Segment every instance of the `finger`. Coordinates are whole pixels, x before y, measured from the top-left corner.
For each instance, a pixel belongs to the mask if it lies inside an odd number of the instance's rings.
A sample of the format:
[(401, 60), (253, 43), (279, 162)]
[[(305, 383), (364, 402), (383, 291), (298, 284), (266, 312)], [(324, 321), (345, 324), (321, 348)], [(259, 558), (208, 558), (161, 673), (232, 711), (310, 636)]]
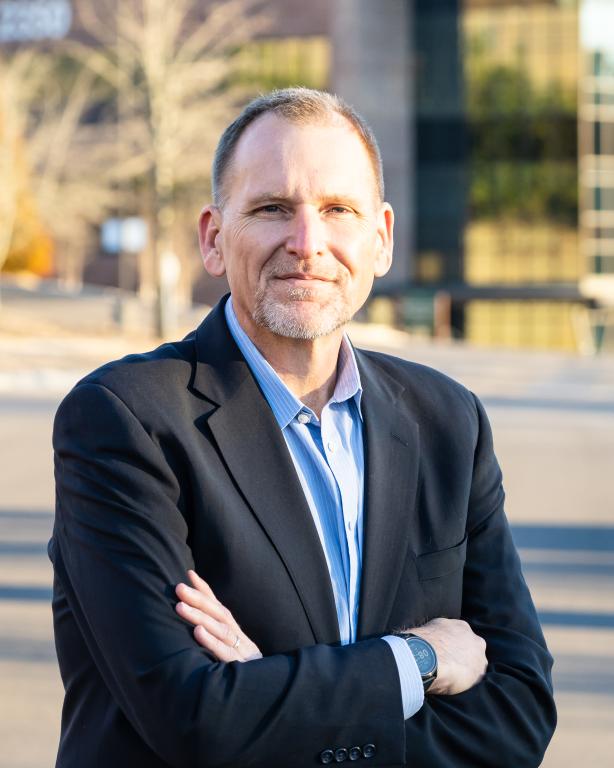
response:
[(232, 631), (227, 624), (222, 624), (215, 619), (183, 602), (179, 602), (176, 606), (177, 613), (183, 618), (195, 626), (202, 625), (212, 635), (229, 646), (234, 646), (238, 636), (240, 646), (241, 640), (240, 636)]
[(218, 639), (231, 647), (235, 647), (238, 639), (238, 644), (240, 644), (240, 637), (230, 629), (228, 625), (220, 622), (208, 615), (180, 601), (176, 607), (177, 613), (195, 626), (200, 625), (205, 627), (207, 631)]
[(194, 636), (198, 643), (209, 651), (220, 661), (224, 662), (239, 661), (243, 661), (237, 651), (224, 643), (213, 635), (203, 626), (199, 624), (194, 631)]
[(208, 583), (203, 579), (193, 570), (189, 569), (187, 572), (188, 576), (193, 587), (217, 602), (220, 602), (216, 597)]
[(203, 626), (208, 633), (236, 652), (236, 660), (246, 661), (263, 657), (260, 650), (239, 627), (236, 632), (229, 629), (228, 625), (221, 623), (204, 613), (180, 601), (176, 606), (176, 611), (181, 617), (195, 626)]
[(227, 624), (235, 631), (239, 628), (232, 615), (228, 609), (216, 600), (211, 598), (197, 590), (192, 588), (185, 584), (179, 584), (176, 588), (176, 593), (180, 600), (223, 623)]
[(210, 616), (220, 622), (227, 621), (220, 605), (209, 598), (197, 592), (186, 585), (179, 585), (176, 589), (176, 594), (184, 604), (204, 615)]
[(232, 627), (226, 622), (220, 621), (208, 614), (180, 600), (176, 605), (176, 611), (180, 616), (194, 625), (202, 625), (212, 634), (217, 638), (228, 645), (237, 648), (241, 645), (242, 649), (248, 649), (252, 652), (256, 648), (249, 638), (246, 636), (238, 626)]
[[(180, 616), (195, 626), (202, 624), (212, 628), (215, 625), (220, 626), (220, 623), (216, 619), (194, 607), (182, 601), (181, 601), (176, 604), (175, 609)], [(213, 633), (217, 636), (221, 636), (221, 629)]]
[(219, 601), (215, 597), (207, 585), (208, 593), (202, 591), (182, 583), (177, 585), (176, 592), (183, 600), (191, 605), (200, 609), (222, 620), (233, 623), (234, 619), (230, 611)]

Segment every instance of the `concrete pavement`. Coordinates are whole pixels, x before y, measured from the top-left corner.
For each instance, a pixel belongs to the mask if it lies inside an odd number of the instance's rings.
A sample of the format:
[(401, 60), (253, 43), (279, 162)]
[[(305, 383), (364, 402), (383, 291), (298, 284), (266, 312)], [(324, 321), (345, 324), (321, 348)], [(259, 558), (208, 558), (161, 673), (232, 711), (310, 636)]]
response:
[[(524, 570), (544, 622), (545, 632), (556, 661), (555, 676), (560, 725), (544, 764), (548, 768), (567, 768), (581, 763), (584, 768), (607, 768), (614, 752), (614, 506), (611, 483), (614, 467), (614, 358), (580, 359), (556, 354), (480, 350), (461, 346), (435, 346), (409, 339), (403, 334), (359, 327), (353, 331), (354, 341), (430, 364), (457, 378), (482, 396), (490, 416), (508, 495), (508, 512), (521, 553)], [(49, 602), (51, 571), (44, 549), (52, 526), (53, 488), (50, 440), (52, 417), (61, 395), (84, 373), (105, 360), (153, 345), (145, 340), (124, 341), (102, 336), (79, 338), (49, 335), (36, 337), (0, 335), (0, 675), (0, 768), (42, 768), (53, 764), (59, 729), (61, 686), (54, 656)]]

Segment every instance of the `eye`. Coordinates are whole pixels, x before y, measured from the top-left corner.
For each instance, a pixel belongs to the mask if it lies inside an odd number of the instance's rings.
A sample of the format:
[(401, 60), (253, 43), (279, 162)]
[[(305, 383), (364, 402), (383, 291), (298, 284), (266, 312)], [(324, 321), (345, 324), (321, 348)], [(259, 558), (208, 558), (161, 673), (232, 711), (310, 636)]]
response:
[(257, 213), (271, 214), (276, 214), (282, 211), (281, 207), (277, 204), (268, 204), (259, 207), (256, 210)]
[(328, 208), (328, 212), (338, 215), (349, 214), (353, 212), (352, 209), (347, 206), (341, 205), (333, 205)]

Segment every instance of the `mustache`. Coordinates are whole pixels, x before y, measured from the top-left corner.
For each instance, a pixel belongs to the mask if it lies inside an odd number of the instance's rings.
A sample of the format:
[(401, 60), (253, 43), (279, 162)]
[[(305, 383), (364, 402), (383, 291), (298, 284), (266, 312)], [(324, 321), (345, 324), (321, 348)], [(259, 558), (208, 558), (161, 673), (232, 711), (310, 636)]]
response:
[(307, 261), (300, 261), (283, 259), (266, 265), (263, 271), (265, 277), (270, 278), (282, 277), (291, 274), (311, 274), (329, 280), (338, 280), (342, 274), (342, 270), (339, 264), (334, 262), (327, 266), (323, 265), (321, 262), (315, 263), (311, 263)]

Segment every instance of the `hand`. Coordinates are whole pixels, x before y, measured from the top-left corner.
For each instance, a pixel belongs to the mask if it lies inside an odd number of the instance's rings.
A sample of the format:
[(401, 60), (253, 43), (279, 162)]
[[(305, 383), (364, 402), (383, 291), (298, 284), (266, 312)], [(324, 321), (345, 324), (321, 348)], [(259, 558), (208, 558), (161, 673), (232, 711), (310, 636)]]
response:
[(423, 638), (433, 646), (437, 655), (438, 663), (438, 676), (428, 690), (428, 694), (436, 694), (451, 695), (461, 693), (472, 687), (482, 679), (487, 669), (486, 644), (483, 638), (475, 634), (465, 621), (445, 618), (437, 618), (420, 627), (404, 630), (403, 633), (411, 633)]
[(242, 662), (263, 657), (258, 647), (243, 633), (230, 612), (215, 596), (209, 585), (192, 570), (187, 573), (193, 588), (183, 583), (177, 584), (176, 593), (181, 602), (176, 605), (176, 611), (182, 618), (195, 625), (194, 636), (198, 643), (214, 655), (221, 662), (238, 661)]

